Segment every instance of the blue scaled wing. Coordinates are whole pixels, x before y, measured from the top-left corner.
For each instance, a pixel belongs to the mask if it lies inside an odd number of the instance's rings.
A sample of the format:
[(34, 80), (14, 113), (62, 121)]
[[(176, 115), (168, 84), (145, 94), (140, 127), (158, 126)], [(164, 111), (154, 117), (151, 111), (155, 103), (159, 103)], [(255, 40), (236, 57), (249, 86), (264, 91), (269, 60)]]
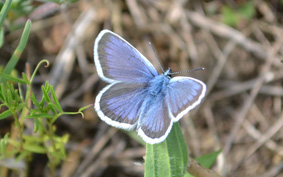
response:
[(206, 86), (202, 81), (189, 77), (175, 77), (170, 80), (170, 81), (167, 87), (165, 98), (166, 102), (167, 102), (171, 118), (172, 118), (174, 122), (178, 121), (180, 119), (187, 113), (198, 105), (201, 101), (205, 95), (206, 90)]
[(158, 75), (158, 73), (151, 63), (135, 48), (130, 44), (122, 38), (116, 34), (108, 30), (102, 30), (99, 34), (95, 41), (94, 50), (94, 58), (97, 71), (100, 78), (107, 82), (112, 83), (116, 81), (135, 82), (141, 82), (145, 83), (152, 79), (153, 77)]
[(127, 83), (119, 82), (110, 84), (100, 91), (96, 98), (95, 105), (95, 109), (100, 118), (108, 124), (118, 128), (126, 129), (130, 130), (135, 128), (137, 124), (141, 106), (144, 98), (146, 95), (144, 92), (146, 84), (140, 83)]
[(152, 102), (150, 104), (146, 109), (144, 113), (142, 114), (137, 127), (138, 134), (142, 137), (144, 141), (148, 143), (153, 144), (159, 143), (165, 140), (169, 133), (171, 129), (173, 124), (173, 120), (171, 119), (170, 114), (167, 103), (163, 96), (160, 96)]

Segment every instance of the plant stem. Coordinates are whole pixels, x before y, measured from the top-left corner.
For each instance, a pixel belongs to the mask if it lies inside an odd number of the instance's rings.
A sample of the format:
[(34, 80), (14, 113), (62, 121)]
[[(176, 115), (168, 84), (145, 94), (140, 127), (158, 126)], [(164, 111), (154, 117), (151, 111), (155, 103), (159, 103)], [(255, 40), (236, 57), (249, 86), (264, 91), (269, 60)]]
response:
[(20, 152), (23, 148), (23, 127), (20, 122), (15, 110), (11, 111), (14, 113), (12, 113), (14, 117), (14, 120), (16, 121), (14, 121), (17, 128), (19, 128), (20, 132), (19, 131), (20, 144), (20, 148), (19, 146)]

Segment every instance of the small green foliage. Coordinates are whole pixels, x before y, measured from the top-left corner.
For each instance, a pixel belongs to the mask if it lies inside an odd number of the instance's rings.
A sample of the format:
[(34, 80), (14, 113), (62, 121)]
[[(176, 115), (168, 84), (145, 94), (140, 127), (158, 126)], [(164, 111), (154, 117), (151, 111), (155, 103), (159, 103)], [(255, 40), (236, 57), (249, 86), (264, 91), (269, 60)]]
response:
[[(0, 116), (0, 120), (9, 118), (13, 118), (14, 123), (11, 127), (10, 132), (0, 139), (0, 159), (9, 158), (18, 161), (23, 159), (30, 160), (33, 153), (46, 154), (49, 160), (48, 163), (51, 172), (51, 176), (55, 176), (56, 167), (60, 162), (66, 158), (65, 145), (69, 138), (68, 134), (61, 136), (55, 135), (56, 128), (53, 123), (61, 116), (66, 115), (80, 114), (83, 116), (82, 111), (90, 107), (91, 105), (81, 108), (76, 112), (64, 112), (55, 93), (52, 84), (51, 86), (47, 80), (41, 89), (42, 94), (39, 100), (32, 91), (32, 82), (40, 66), (44, 64), (49, 65), (49, 61), (45, 60), (40, 61), (31, 75), (23, 73), (21, 79), (16, 72), (13, 72), (27, 43), (31, 26), (31, 21), (28, 20), (23, 31), (19, 44), (5, 67), (0, 67), (0, 107), (1, 111)], [(0, 24), (2, 25), (10, 7), (13, 8), (17, 8), (17, 2), (20, 6), (29, 1), (16, 0), (11, 4), (12, 0), (7, 0), (4, 6), (2, 6), (0, 20)], [(33, 121), (34, 125), (33, 134), (24, 134), (25, 122), (26, 120)], [(3, 28), (0, 26), (0, 47), (4, 41), (3, 32)], [(17, 135), (10, 138), (9, 134)]]
[(4, 158), (6, 155), (6, 147), (8, 143), (9, 138), (9, 134), (8, 133), (1, 139), (0, 140), (0, 160)]
[(207, 168), (211, 168), (211, 167), (214, 163), (216, 160), (218, 156), (221, 152), (221, 150), (219, 150), (208, 154), (202, 155), (203, 156), (197, 158), (196, 160), (203, 166)]
[[(54, 122), (61, 116), (65, 114), (79, 114), (83, 115), (82, 111), (90, 107), (91, 105), (86, 106), (82, 108), (77, 112), (64, 112), (61, 107), (52, 85), (51, 86), (47, 80), (42, 87), (42, 97), (38, 100), (35, 95), (31, 90), (33, 77), (38, 69), (47, 60), (43, 60), (38, 64), (31, 78), (29, 78), (23, 73), (23, 78), (19, 78), (3, 73), (3, 70), (0, 74), (7, 82), (0, 82), (0, 101), (1, 110), (3, 110), (0, 115), (0, 120), (13, 116), (16, 127), (19, 131), (19, 139), (10, 138), (7, 133), (4, 138), (0, 139), (0, 158), (14, 157), (18, 160), (29, 157), (34, 153), (47, 154), (49, 161), (49, 166), (53, 174), (57, 165), (66, 158), (65, 145), (69, 138), (68, 134), (61, 136), (55, 135), (55, 131)], [(32, 135), (23, 134), (24, 122), (26, 119), (30, 119), (34, 120), (34, 129)], [(16, 89), (16, 82), (19, 86), (24, 83), (27, 87), (26, 92), (18, 91), (22, 89)], [(6, 147), (9, 143), (12, 148), (6, 153)]]
[(242, 22), (242, 21), (246, 21), (251, 19), (254, 16), (255, 12), (255, 8), (253, 2), (247, 2), (241, 6), (237, 9), (236, 10), (233, 8), (226, 6), (224, 6), (221, 10), (222, 18), (223, 22), (231, 26), (235, 26)]

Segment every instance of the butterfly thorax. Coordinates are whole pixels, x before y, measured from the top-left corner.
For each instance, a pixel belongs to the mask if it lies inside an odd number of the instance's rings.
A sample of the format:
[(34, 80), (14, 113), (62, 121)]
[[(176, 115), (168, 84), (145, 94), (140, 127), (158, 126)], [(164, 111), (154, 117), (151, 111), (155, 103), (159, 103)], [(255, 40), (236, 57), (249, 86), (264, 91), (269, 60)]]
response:
[(157, 96), (164, 93), (165, 89), (169, 82), (171, 77), (169, 76), (170, 70), (170, 69), (168, 70), (163, 74), (157, 76), (152, 79), (149, 83), (148, 90), (150, 94), (150, 95), (155, 96)]

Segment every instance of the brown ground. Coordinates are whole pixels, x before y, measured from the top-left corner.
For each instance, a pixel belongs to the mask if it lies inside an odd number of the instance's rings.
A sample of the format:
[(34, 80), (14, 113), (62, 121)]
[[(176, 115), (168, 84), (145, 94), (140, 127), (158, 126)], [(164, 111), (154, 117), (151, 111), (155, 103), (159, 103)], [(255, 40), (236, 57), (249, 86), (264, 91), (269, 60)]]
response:
[[(247, 1), (236, 0), (217, 1), (157, 0), (107, 0), (103, 1), (95, 0), (82, 0), (74, 4), (64, 7), (57, 6), (57, 11), (53, 12), (54, 8), (46, 12), (40, 11), (32, 15), (32, 30), (27, 48), (18, 67), (19, 71), (24, 71), (24, 63), (29, 62), (33, 68), (40, 60), (46, 58), (53, 64), (47, 69), (42, 67), (35, 81), (35, 88), (40, 89), (40, 85), (47, 79), (55, 86), (56, 92), (65, 111), (75, 111), (79, 108), (94, 102), (96, 94), (105, 84), (97, 76), (93, 59), (93, 43), (98, 33), (105, 28), (112, 30), (126, 39), (142, 53), (158, 68), (153, 52), (147, 42), (151, 41), (155, 47), (158, 56), (165, 68), (169, 67), (174, 71), (193, 69), (200, 67), (206, 67), (204, 71), (193, 72), (182, 74), (192, 76), (205, 82), (208, 88), (207, 95), (201, 105), (180, 121), (191, 157), (197, 157), (223, 148), (223, 152), (212, 169), (223, 176), (242, 177), (283, 177), (283, 118), (282, 101), (283, 91), (282, 87), (283, 69), (282, 59), (283, 51), (283, 33), (282, 22), (283, 4), (276, 1), (254, 1), (255, 14), (249, 19), (242, 18), (233, 28), (223, 23), (223, 15), (221, 9), (226, 5), (236, 10)], [(71, 137), (67, 145), (69, 160), (58, 167), (58, 176), (77, 176), (130, 177), (143, 176), (142, 158), (146, 149), (121, 131), (110, 127), (100, 120), (93, 109), (87, 109), (83, 120), (80, 116), (62, 117), (56, 123), (58, 134), (69, 133)], [(40, 173), (48, 174), (45, 164), (47, 158), (43, 156), (34, 156), (35, 161), (31, 164), (34, 169), (30, 176), (41, 176)], [(21, 30), (7, 34), (5, 47), (1, 49), (7, 55), (15, 49)]]

